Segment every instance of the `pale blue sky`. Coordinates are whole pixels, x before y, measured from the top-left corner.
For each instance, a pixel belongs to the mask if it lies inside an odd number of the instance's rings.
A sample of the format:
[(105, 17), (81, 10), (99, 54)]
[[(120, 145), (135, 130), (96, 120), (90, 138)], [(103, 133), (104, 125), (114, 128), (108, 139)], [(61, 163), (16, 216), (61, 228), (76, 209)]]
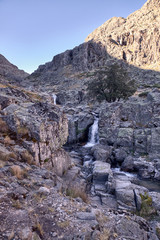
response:
[(132, 1), (124, 0), (66, 0), (0, 0), (0, 29), (1, 34), (0, 41), (0, 53), (6, 57), (11, 62), (27, 72), (32, 73), (39, 65), (52, 60), (53, 56), (66, 50), (71, 49), (80, 44), (83, 43), (88, 34), (101, 25), (110, 18), (116, 16), (127, 17), (129, 14), (142, 7), (146, 0), (136, 0)]

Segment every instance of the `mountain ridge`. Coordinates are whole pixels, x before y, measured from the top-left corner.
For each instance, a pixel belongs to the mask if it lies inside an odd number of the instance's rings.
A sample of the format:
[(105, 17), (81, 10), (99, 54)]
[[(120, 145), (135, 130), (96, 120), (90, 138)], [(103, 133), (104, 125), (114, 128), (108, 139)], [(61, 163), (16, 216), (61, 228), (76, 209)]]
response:
[(0, 72), (1, 80), (5, 81), (14, 82), (21, 81), (26, 78), (26, 77), (30, 75), (29, 74), (22, 70), (18, 69), (19, 68), (15, 65), (11, 63), (1, 54), (0, 55)]
[(110, 55), (119, 59), (123, 59), (129, 63), (142, 68), (147, 68), (154, 70), (158, 70), (160, 66), (159, 63), (160, 59), (159, 56), (159, 46), (160, 36), (159, 29), (160, 11), (159, 7), (160, 5), (159, 1), (153, 0), (148, 0), (142, 7), (142, 8), (129, 15), (126, 19), (121, 17), (115, 17), (111, 18), (90, 34), (89, 34), (85, 40), (86, 43), (91, 40), (95, 42), (100, 42), (104, 46), (106, 50)]
[(41, 86), (39, 85), (47, 86), (55, 92), (61, 91), (63, 87), (69, 91), (70, 89), (77, 91), (77, 85), (80, 86), (79, 89), (85, 88), (86, 77), (85, 73), (94, 71), (98, 68), (108, 67), (113, 63), (118, 61), (120, 65), (123, 65), (133, 78), (141, 85), (149, 85), (153, 86), (159, 83), (160, 57), (159, 53), (160, 51), (160, 36), (159, 25), (160, 17), (159, 1), (153, 0), (148, 0), (142, 7), (142, 8), (129, 15), (126, 19), (121, 17), (114, 17), (110, 19), (95, 30), (86, 38), (85, 42), (71, 50), (67, 50), (64, 52), (53, 57), (52, 61), (38, 67), (38, 69), (32, 73), (26, 81), (31, 84)]

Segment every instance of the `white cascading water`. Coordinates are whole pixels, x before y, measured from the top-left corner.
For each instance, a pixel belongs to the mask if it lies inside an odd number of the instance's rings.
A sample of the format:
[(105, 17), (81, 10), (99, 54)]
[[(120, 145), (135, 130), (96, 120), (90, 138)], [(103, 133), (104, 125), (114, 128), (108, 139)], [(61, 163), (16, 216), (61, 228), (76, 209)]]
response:
[(88, 143), (83, 147), (91, 147), (98, 143), (99, 139), (98, 134), (98, 120), (99, 120), (96, 116), (93, 124), (90, 128), (89, 130)]
[(131, 179), (138, 177), (137, 176), (137, 174), (133, 173), (125, 172), (120, 169), (120, 167), (116, 167), (118, 168), (112, 168), (113, 173), (118, 174), (116, 175), (120, 174), (118, 175), (123, 175)]
[(55, 94), (52, 94), (52, 95), (54, 102), (55, 106), (56, 105), (56, 101), (57, 97)]

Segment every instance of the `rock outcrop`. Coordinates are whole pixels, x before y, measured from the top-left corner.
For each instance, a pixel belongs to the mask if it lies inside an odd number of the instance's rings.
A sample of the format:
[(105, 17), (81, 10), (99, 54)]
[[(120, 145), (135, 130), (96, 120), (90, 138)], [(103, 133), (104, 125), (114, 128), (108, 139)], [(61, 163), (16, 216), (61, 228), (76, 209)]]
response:
[[(131, 97), (129, 101), (123, 102), (117, 102), (110, 104), (104, 105), (104, 108), (101, 110), (99, 124), (99, 131), (100, 143), (104, 145), (106, 144), (112, 146), (113, 146), (116, 160), (120, 165), (123, 161), (122, 168), (129, 171), (139, 170), (141, 176), (145, 177), (155, 178), (159, 179), (159, 172), (158, 161), (160, 152), (159, 151), (160, 147), (159, 143), (160, 133), (159, 109), (160, 101), (160, 90), (152, 90), (154, 91), (145, 94), (141, 93), (139, 96)], [(136, 157), (141, 157), (141, 160), (131, 159), (126, 156), (126, 155), (132, 155), (132, 154)], [(140, 160), (141, 164), (137, 162)], [(146, 173), (148, 168), (148, 174)], [(142, 95), (146, 95), (145, 97)]]
[(61, 176), (68, 168), (70, 164), (70, 160), (68, 155), (61, 148), (67, 140), (68, 134), (68, 121), (66, 117), (60, 109), (56, 105), (47, 103), (41, 100), (40, 102), (41, 97), (37, 94), (37, 95), (32, 92), (28, 92), (22, 89), (14, 88), (3, 85), (0, 89), (0, 107), (1, 111), (0, 120), (1, 148), (0, 150), (1, 156), (12, 158), (22, 161), (26, 161), (41, 166), (47, 166), (54, 169), (57, 174)]
[(126, 19), (121, 17), (113, 17), (91, 33), (86, 39), (86, 42), (92, 41), (97, 44), (100, 42), (105, 49), (107, 53), (116, 58), (125, 60), (130, 64), (143, 68), (150, 69), (159, 70), (160, 65), (159, 64), (160, 59), (159, 55), (160, 37), (159, 27), (160, 13), (160, 4), (158, 0), (148, 0), (141, 9), (129, 15)]
[(1, 80), (6, 81), (10, 83), (11, 82), (17, 82), (21, 81), (26, 78), (29, 74), (23, 71), (24, 70), (19, 70), (18, 67), (10, 63), (4, 56), (0, 54), (0, 76)]

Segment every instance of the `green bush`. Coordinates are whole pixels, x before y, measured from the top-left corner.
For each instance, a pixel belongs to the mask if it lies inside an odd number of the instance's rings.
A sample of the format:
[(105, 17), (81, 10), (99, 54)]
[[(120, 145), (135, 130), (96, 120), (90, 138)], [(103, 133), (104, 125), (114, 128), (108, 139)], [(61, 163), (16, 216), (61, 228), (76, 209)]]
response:
[(129, 78), (128, 74), (125, 70), (125, 69), (120, 66), (116, 64), (114, 64), (107, 70), (100, 71), (100, 70), (96, 72), (96, 77), (90, 82), (88, 84), (87, 88), (89, 95), (95, 98), (99, 101), (101, 101), (105, 100), (108, 102), (113, 102), (117, 100), (123, 99), (127, 99), (129, 96), (133, 95), (136, 90), (135, 82)]
[(143, 194), (140, 194), (141, 200), (141, 205), (140, 216), (144, 217), (149, 218), (156, 214), (156, 210), (155, 209), (152, 205), (152, 198), (148, 195), (149, 194), (145, 192), (143, 196)]

